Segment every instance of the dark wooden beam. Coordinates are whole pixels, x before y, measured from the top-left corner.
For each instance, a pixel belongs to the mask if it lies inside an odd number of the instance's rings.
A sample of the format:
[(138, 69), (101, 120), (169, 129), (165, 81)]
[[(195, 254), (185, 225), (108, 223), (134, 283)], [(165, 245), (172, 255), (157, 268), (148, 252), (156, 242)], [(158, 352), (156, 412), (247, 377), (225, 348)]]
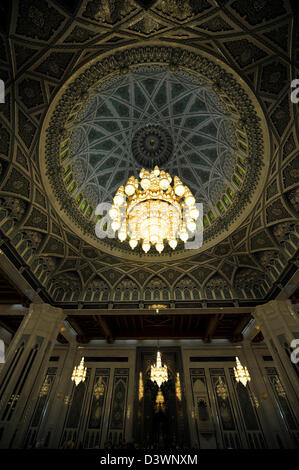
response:
[[(171, 308), (163, 310), (163, 315), (196, 315), (227, 314), (234, 315), (245, 314), (249, 314), (253, 311), (254, 307), (232, 307), (220, 307), (190, 308)], [(149, 309), (138, 309), (140, 308), (132, 309), (122, 309), (117, 308), (113, 309), (101, 309), (100, 314), (103, 316), (115, 316), (113, 315), (121, 316), (144, 315), (149, 315)], [(91, 316), (99, 314), (99, 308), (89, 309), (70, 309), (64, 308), (63, 310), (66, 315), (77, 316)]]
[(250, 321), (251, 317), (250, 315), (245, 315), (245, 316), (241, 318), (234, 330), (232, 334), (231, 341), (232, 342), (238, 342), (243, 340), (243, 337), (242, 332), (245, 327), (248, 323)]
[(100, 327), (104, 334), (105, 340), (106, 338), (107, 343), (112, 344), (114, 341), (114, 336), (111, 330), (108, 325), (107, 321), (100, 315), (94, 315), (93, 318), (99, 327)]
[(216, 330), (219, 323), (223, 317), (223, 314), (217, 314), (215, 315), (209, 319), (204, 335), (203, 341), (206, 343), (210, 343)]
[(75, 331), (76, 331), (77, 335), (77, 339), (78, 343), (87, 344), (89, 341), (89, 339), (84, 332), (78, 323), (77, 320), (68, 317), (67, 320)]

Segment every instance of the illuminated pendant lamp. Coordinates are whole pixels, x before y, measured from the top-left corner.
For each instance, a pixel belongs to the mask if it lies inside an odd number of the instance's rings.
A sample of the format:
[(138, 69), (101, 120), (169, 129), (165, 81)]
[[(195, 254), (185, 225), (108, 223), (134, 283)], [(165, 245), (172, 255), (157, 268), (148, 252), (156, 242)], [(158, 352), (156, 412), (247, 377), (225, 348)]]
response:
[(72, 375), (71, 380), (74, 381), (76, 386), (80, 385), (78, 384), (85, 381), (86, 377), (87, 369), (84, 364), (84, 358), (83, 356), (78, 367), (75, 366)]
[(142, 239), (142, 250), (147, 253), (153, 245), (159, 253), (163, 252), (165, 240), (174, 251), (180, 238), (184, 242), (193, 237), (196, 229), (196, 220), (199, 216), (199, 212), (195, 205), (195, 199), (189, 188), (183, 184), (179, 178), (175, 175), (173, 187), (171, 186), (172, 178), (169, 174), (155, 166), (153, 171), (142, 169), (139, 175), (140, 181), (134, 176), (130, 176), (125, 186), (120, 186), (115, 194), (112, 207), (108, 213), (112, 220), (111, 227), (114, 232), (118, 231), (118, 238), (122, 242), (128, 238), (130, 247), (134, 249)]

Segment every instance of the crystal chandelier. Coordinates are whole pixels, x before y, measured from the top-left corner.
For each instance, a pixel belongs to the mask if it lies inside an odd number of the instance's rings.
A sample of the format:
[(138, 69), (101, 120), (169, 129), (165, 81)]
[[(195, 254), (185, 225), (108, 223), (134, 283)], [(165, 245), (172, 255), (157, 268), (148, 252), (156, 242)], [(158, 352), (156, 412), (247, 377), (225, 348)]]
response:
[(234, 374), (237, 382), (241, 382), (246, 388), (247, 381), (248, 383), (251, 379), (247, 367), (243, 367), (238, 357), (236, 357), (236, 367), (234, 367)]
[(168, 381), (168, 372), (167, 365), (162, 366), (161, 358), (161, 354), (159, 350), (157, 353), (156, 364), (152, 365), (151, 366), (151, 375), (150, 377), (151, 381), (156, 382), (159, 388), (164, 382)]
[(78, 386), (81, 381), (84, 382), (86, 377), (87, 369), (84, 364), (84, 358), (83, 356), (78, 367), (75, 366), (72, 375), (71, 380), (74, 381), (76, 386)]
[(224, 400), (226, 400), (228, 393), (226, 385), (223, 381), (221, 377), (219, 375), (218, 381), (216, 387), (216, 391), (218, 396)]
[(147, 253), (153, 245), (160, 254), (164, 248), (165, 239), (172, 249), (176, 249), (178, 237), (184, 242), (188, 240), (190, 234), (194, 234), (196, 227), (195, 221), (199, 216), (199, 212), (195, 205), (195, 199), (189, 188), (183, 184), (179, 178), (175, 175), (173, 187), (171, 185), (172, 179), (169, 174), (155, 166), (154, 170), (150, 172), (143, 168), (139, 174), (140, 181), (132, 175), (124, 186), (120, 186), (115, 194), (112, 207), (109, 212), (112, 222), (111, 227), (114, 232), (118, 231), (118, 238), (122, 242), (129, 237), (129, 245), (133, 250), (142, 239), (142, 249)]
[(98, 400), (99, 400), (102, 395), (104, 394), (105, 390), (105, 384), (104, 384), (101, 376), (100, 376), (97, 382), (94, 387), (94, 395), (97, 401)]

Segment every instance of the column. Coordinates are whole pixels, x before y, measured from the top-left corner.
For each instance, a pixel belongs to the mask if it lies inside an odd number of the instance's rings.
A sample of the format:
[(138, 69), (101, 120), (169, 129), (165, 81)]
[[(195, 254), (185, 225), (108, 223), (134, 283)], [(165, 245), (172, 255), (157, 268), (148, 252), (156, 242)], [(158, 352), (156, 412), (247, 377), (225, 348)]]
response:
[(63, 310), (47, 304), (31, 304), (28, 313), (24, 318), (10, 345), (5, 362), (0, 374), (0, 448), (17, 448), (22, 446), (34, 408), (34, 399), (33, 390), (39, 390), (45, 374), (46, 368), (64, 318)]
[(66, 397), (71, 397), (72, 393), (73, 383), (71, 379), (72, 373), (75, 365), (78, 365), (75, 360), (76, 359), (78, 343), (70, 343), (63, 364), (60, 368), (56, 380), (58, 380), (57, 386), (56, 386), (47, 410), (47, 414), (41, 427), (38, 437), (39, 441), (44, 442), (49, 432), (51, 436), (48, 446), (50, 448), (59, 448), (60, 441), (68, 406), (65, 402)]
[[(259, 364), (254, 350), (250, 341), (245, 339), (242, 343), (242, 348), (244, 356), (244, 363), (248, 368), (251, 378), (250, 389), (258, 400), (259, 404), (257, 411), (266, 440), (269, 448), (274, 449), (279, 447), (276, 438), (277, 433), (280, 436), (285, 448), (291, 448), (293, 444), (279, 414), (279, 411), (275, 403), (271, 388), (266, 376), (265, 368)], [(263, 396), (267, 396), (267, 399), (262, 399)]]
[(293, 340), (299, 338), (299, 321), (298, 316), (294, 310), (289, 300), (274, 300), (263, 305), (255, 307), (253, 314), (261, 330), (268, 348), (272, 356), (282, 381), (284, 387), (287, 393), (294, 412), (299, 421), (299, 408), (298, 404), (299, 394), (299, 373), (298, 364), (292, 363), (291, 358), (292, 349), (290, 345)]

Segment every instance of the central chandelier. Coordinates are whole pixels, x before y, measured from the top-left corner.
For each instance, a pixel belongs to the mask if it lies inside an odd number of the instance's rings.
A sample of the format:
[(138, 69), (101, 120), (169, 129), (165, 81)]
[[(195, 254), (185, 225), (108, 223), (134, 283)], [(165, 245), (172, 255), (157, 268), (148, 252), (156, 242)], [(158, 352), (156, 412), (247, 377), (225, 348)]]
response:
[(75, 366), (72, 375), (71, 380), (74, 381), (76, 386), (78, 386), (80, 382), (84, 382), (86, 377), (87, 369), (84, 364), (84, 358), (83, 356), (78, 367)]
[(129, 245), (133, 250), (142, 239), (142, 249), (147, 253), (153, 245), (159, 253), (163, 252), (165, 239), (170, 247), (175, 250), (179, 237), (184, 243), (189, 239), (189, 235), (193, 236), (196, 229), (195, 221), (199, 216), (199, 212), (195, 205), (195, 199), (189, 188), (183, 184), (179, 178), (175, 175), (173, 187), (171, 185), (172, 177), (156, 165), (153, 171), (142, 169), (139, 174), (140, 180), (131, 175), (125, 186), (120, 186), (115, 194), (112, 207), (109, 212), (112, 222), (111, 227), (114, 232), (118, 231), (118, 238), (122, 242), (129, 237)]
[(236, 357), (236, 367), (234, 367), (234, 374), (237, 382), (240, 382), (246, 387), (247, 384), (251, 379), (250, 375), (246, 366), (244, 368), (242, 365), (238, 357)]
[(151, 381), (156, 382), (159, 388), (164, 382), (168, 381), (168, 370), (167, 365), (162, 366), (161, 355), (160, 351), (157, 352), (156, 364), (152, 365), (151, 366), (151, 373), (150, 377)]

